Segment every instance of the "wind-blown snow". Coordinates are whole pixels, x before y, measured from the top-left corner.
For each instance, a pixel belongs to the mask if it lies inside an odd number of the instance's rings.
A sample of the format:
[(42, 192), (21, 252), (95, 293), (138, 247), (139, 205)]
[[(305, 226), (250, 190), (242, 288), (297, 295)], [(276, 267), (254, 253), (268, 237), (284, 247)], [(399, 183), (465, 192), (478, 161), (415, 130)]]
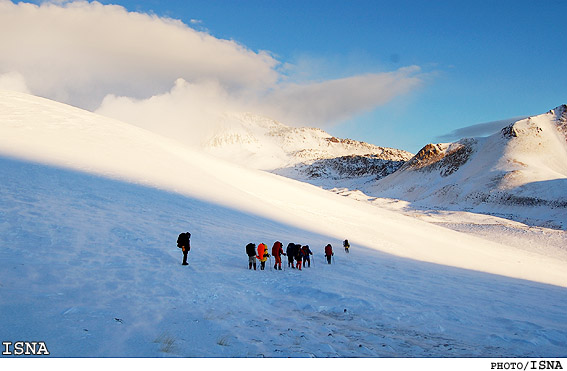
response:
[[(0, 92), (1, 207), (0, 212), (0, 314), (5, 339), (42, 339), (56, 356), (563, 356), (567, 335), (563, 314), (567, 280), (565, 259), (543, 252), (523, 250), (441, 227), (275, 175), (232, 165), (126, 124), (43, 99), (13, 92)], [(246, 242), (273, 244), (276, 240), (309, 244), (315, 253), (313, 266), (302, 271), (247, 271)], [(193, 233), (189, 267), (180, 266), (181, 254), (174, 244), (178, 233), (187, 230)], [(335, 265), (324, 265), (321, 249), (329, 241), (335, 248)], [(340, 250), (340, 241), (348, 237), (354, 247), (348, 256)]]

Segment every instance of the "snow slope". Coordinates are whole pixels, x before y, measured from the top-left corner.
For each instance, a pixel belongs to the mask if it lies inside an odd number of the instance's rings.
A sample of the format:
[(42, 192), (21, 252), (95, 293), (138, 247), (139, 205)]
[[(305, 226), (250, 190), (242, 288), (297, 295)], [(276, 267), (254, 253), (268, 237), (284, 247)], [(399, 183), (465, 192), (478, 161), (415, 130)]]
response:
[(401, 199), (421, 205), (438, 205), (445, 208), (466, 210), (501, 215), (530, 224), (562, 229), (567, 228), (567, 106), (563, 105), (545, 114), (524, 119), (504, 128), (498, 133), (486, 138), (471, 138), (448, 144), (429, 144), (395, 173), (363, 189), (369, 195), (387, 198)]
[[(40, 98), (9, 92), (0, 92), (0, 208), (0, 316), (3, 339), (44, 339), (53, 356), (275, 356), (564, 356), (567, 333), (563, 312), (565, 306), (566, 260), (542, 252), (520, 251), (509, 245), (459, 233), (278, 176), (226, 163), (129, 125)], [(244, 247), (247, 242), (271, 244), (275, 241), (308, 243), (315, 253), (313, 266), (303, 271), (247, 271)], [(180, 266), (181, 254), (174, 244), (178, 233), (187, 230), (193, 233), (189, 267)], [(322, 247), (330, 241), (335, 248), (336, 265), (323, 265)], [(340, 252), (340, 241), (348, 237), (353, 247), (350, 255)]]

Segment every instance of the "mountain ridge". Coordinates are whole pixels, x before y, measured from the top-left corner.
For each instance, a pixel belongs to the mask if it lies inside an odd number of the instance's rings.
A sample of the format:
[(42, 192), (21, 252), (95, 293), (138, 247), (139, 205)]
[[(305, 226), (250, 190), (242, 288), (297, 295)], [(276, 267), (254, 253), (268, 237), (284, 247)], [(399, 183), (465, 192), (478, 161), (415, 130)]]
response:
[(320, 178), (332, 178), (336, 180), (366, 176), (382, 177), (392, 173), (414, 155), (407, 151), (375, 145), (361, 141), (335, 137), (321, 129), (305, 127), (291, 127), (269, 118), (249, 113), (224, 114), (224, 122), (202, 145), (208, 153), (251, 167), (269, 171), (295, 179), (302, 180)]
[(527, 206), (550, 209), (534, 219), (524, 212), (520, 220), (556, 228), (566, 228), (567, 221), (561, 214), (567, 206), (567, 105), (562, 105), (543, 114), (526, 118), (504, 127), (499, 132), (488, 137), (465, 138), (453, 143), (429, 144), (425, 146), (396, 172), (388, 177), (379, 180), (365, 189), (368, 194), (376, 196), (401, 199), (412, 202), (424, 202), (440, 206), (451, 207), (459, 204), (465, 208), (489, 212), (491, 207), (495, 210), (507, 208), (510, 215), (514, 206)]

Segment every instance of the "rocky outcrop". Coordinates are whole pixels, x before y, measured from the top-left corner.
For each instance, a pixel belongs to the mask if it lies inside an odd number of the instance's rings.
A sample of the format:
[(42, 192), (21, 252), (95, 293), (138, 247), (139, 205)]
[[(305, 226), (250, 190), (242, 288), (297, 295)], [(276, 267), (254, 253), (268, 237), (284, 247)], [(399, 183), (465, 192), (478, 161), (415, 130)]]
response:
[(459, 142), (450, 144), (429, 144), (424, 147), (402, 167), (406, 169), (429, 172), (438, 170), (440, 175), (444, 177), (451, 175), (467, 162), (474, 150), (476, 142), (474, 139), (464, 139)]

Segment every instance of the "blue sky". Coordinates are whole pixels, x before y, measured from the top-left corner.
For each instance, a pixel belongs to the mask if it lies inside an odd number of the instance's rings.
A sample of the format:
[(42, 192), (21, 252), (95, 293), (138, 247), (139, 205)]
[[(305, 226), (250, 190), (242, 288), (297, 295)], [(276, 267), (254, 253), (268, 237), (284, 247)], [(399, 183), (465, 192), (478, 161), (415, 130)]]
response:
[(207, 33), (217, 38), (232, 40), (255, 52), (266, 51), (278, 62), (278, 73), (290, 82), (305, 83), (344, 78), (357, 75), (389, 73), (411, 66), (419, 66), (418, 83), (385, 101), (377, 102), (373, 107), (359, 110), (341, 122), (324, 128), (332, 134), (416, 152), (426, 143), (440, 141), (440, 137), (462, 127), (514, 117), (539, 114), (567, 102), (565, 68), (567, 64), (567, 35), (564, 18), (567, 13), (567, 1), (361, 1), (313, 0), (301, 1), (241, 0), (125, 1), (100, 1), (104, 4), (119, 4), (130, 11), (148, 13), (180, 20), (190, 27)]

